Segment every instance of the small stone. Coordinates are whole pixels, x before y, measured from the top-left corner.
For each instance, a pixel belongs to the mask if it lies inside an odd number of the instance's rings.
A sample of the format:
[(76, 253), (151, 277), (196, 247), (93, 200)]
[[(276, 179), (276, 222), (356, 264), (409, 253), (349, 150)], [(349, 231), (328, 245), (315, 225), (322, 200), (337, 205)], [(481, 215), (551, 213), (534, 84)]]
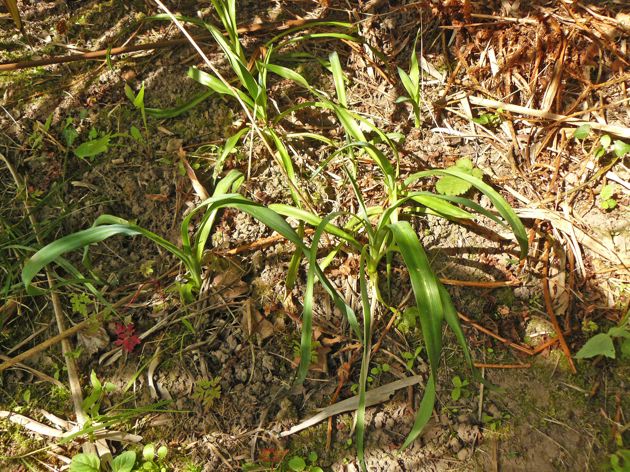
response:
[(488, 407), (487, 410), (488, 414), (495, 418), (497, 418), (501, 416), (501, 415), (500, 411), (496, 405), (491, 403)]
[(470, 456), (470, 450), (466, 448), (462, 448), (457, 454), (457, 458), (461, 461), (466, 461)]
[(461, 443), (457, 437), (454, 437), (449, 441), (448, 446), (454, 453), (458, 453), (462, 448), (463, 447)]
[(460, 424), (457, 428), (457, 436), (466, 444), (472, 443), (477, 436), (479, 432), (479, 428), (474, 425), (464, 424)]

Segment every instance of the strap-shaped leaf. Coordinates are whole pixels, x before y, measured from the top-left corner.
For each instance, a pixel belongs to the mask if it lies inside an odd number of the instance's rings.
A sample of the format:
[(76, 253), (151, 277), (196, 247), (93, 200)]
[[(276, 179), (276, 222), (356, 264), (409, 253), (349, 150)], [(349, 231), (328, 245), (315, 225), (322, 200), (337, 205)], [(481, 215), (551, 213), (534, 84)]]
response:
[(430, 419), (435, 405), (436, 395), (436, 388), (434, 375), (432, 373), (428, 379), (422, 399), (416, 415), (413, 427), (401, 447), (401, 450), (409, 446), (419, 435)]
[(110, 225), (94, 227), (63, 237), (47, 245), (35, 253), (26, 263), (22, 271), (22, 280), (28, 293), (35, 294), (42, 293), (37, 290), (30, 285), (33, 279), (44, 267), (53, 262), (59, 257), (66, 253), (74, 250), (83, 248), (89, 245), (119, 234), (130, 236), (141, 234), (138, 230), (132, 228), (127, 225)]
[(460, 171), (451, 169), (439, 170), (422, 171), (411, 175), (405, 180), (405, 186), (408, 186), (420, 179), (425, 177), (440, 176), (447, 175), (459, 178), (471, 184), (487, 196), (491, 201), (499, 213), (510, 226), (519, 244), (521, 250), (520, 254), (521, 258), (526, 257), (528, 250), (528, 243), (526, 231), (521, 221), (505, 199), (489, 185), (485, 183), (480, 179)]
[(409, 223), (405, 221), (400, 221), (388, 226), (392, 233), (396, 244), (402, 256), (408, 270), (416, 302), (420, 315), (420, 322), (431, 369), (435, 377), (440, 358), (442, 346), (442, 325), (444, 317), (444, 309), (439, 287), (440, 284), (431, 267), (427, 256), (415, 232)]

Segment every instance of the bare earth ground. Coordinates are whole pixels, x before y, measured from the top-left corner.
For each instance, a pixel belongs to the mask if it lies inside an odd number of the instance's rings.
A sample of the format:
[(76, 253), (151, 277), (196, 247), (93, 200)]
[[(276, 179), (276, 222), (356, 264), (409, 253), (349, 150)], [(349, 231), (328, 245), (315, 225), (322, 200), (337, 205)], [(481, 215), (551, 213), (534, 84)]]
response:
[[(405, 451), (397, 451), (412, 426), (421, 387), (398, 390), (391, 400), (368, 409), (367, 467), (375, 471), (557, 471), (606, 470), (609, 454), (628, 446), (629, 370), (627, 358), (576, 361), (576, 375), (556, 342), (533, 356), (523, 353), (554, 338), (542, 290), (545, 261), (543, 233), (552, 241), (549, 278), (555, 309), (574, 355), (597, 326), (601, 332), (618, 323), (628, 304), (629, 187), (628, 156), (613, 163), (609, 170), (620, 181), (613, 210), (600, 209), (599, 194), (610, 176), (591, 178), (613, 158), (593, 159), (594, 135), (582, 142), (572, 138), (573, 129), (504, 109), (499, 127), (476, 125), (467, 119), (471, 105), (475, 116), (495, 111), (475, 106), (476, 96), (567, 115), (578, 112), (585, 120), (628, 128), (628, 8), (621, 2), (513, 2), (487, 2), (483, 7), (450, 0), (431, 3), (393, 1), (330, 2), (239, 2), (239, 22), (271, 24), (299, 18), (323, 18), (357, 22), (359, 33), (388, 60), (334, 41), (312, 41), (298, 47), (324, 59), (337, 49), (348, 77), (348, 105), (388, 132), (399, 132), (403, 173), (452, 165), (459, 157), (469, 157), (515, 208), (546, 210), (522, 215), (533, 239), (527, 264), (519, 266), (515, 244), (489, 237), (495, 226), (466, 228), (428, 216), (413, 221), (440, 277), (457, 281), (510, 281), (503, 287), (447, 285), (459, 311), (471, 321), (463, 324), (475, 359), (492, 386), (474, 385), (455, 341), (447, 336), (437, 408), (423, 435)], [(250, 218), (231, 209), (222, 213), (214, 232), (205, 275), (210, 286), (200, 303), (183, 307), (172, 285), (181, 267), (144, 238), (113, 238), (92, 249), (93, 271), (107, 284), (102, 291), (110, 303), (136, 293), (102, 329), (72, 338), (83, 387), (88, 392), (90, 371), (117, 387), (102, 403), (101, 412), (128, 409), (133, 414), (114, 428), (141, 436), (141, 441), (168, 445), (171, 470), (239, 470), (247, 462), (272, 471), (263, 461), (269, 451), (305, 456), (314, 450), (324, 470), (358, 471), (351, 414), (338, 415), (333, 423), (332, 446), (327, 448), (327, 421), (285, 439), (277, 436), (331, 402), (341, 368), (357, 345), (324, 293), (317, 293), (316, 334), (319, 344), (317, 365), (302, 388), (281, 396), (293, 379), (303, 281), (285, 298), (285, 277), (293, 249), (281, 239), (256, 245), (272, 233)], [(189, 66), (203, 64), (190, 47), (179, 46), (111, 57), (111, 61), (84, 61), (0, 73), (0, 150), (24, 181), (46, 242), (91, 225), (104, 212), (132, 220), (176, 243), (181, 217), (198, 202), (181, 160), (186, 157), (203, 183), (210, 185), (218, 145), (235, 132), (242, 117), (236, 103), (212, 97), (176, 119), (149, 119), (144, 146), (127, 136), (114, 137), (108, 151), (90, 159), (80, 159), (72, 152), (91, 132), (127, 134), (133, 125), (144, 132), (141, 115), (124, 95), (125, 82), (137, 92), (144, 82), (147, 107), (172, 108), (205, 89), (185, 75)], [(100, 49), (130, 41), (135, 44), (180, 37), (171, 23), (145, 20), (158, 11), (151, 2), (20, 2), (28, 43), (6, 18), (0, 18), (0, 61), (5, 62)], [(18, 283), (21, 264), (37, 244), (23, 208), (23, 195), (4, 166), (0, 172), (2, 288), (6, 301), (0, 312), (0, 354), (13, 357), (57, 333), (48, 297), (28, 297)], [(49, 424), (42, 411), (74, 421), (74, 410), (66, 389), (20, 367), (1, 372), (0, 408)], [(64, 444), (0, 419), (0, 470), (60, 470), (81, 447), (80, 440)], [(243, 193), (261, 203), (290, 203), (289, 190), (264, 149), (246, 147), (230, 156), (224, 166), (251, 172)], [(411, 47), (420, 26), (427, 68), (422, 126), (416, 129), (405, 105), (394, 103), (403, 91), (395, 67), (408, 68)], [(373, 388), (410, 375), (404, 357), (421, 343), (418, 331), (393, 328), (373, 360), (375, 366), (387, 364), (391, 370), (374, 375)], [(352, 192), (337, 178), (320, 178), (304, 184), (323, 213), (352, 205)], [(24, 363), (63, 382), (66, 378), (61, 350), (56, 344)], [(72, 310), (80, 289), (70, 284), (59, 287), (68, 325), (101, 308), (94, 299)], [(129, 355), (115, 346), (115, 322), (125, 320), (143, 334), (156, 326)], [(351, 257), (331, 270), (331, 276), (356, 302), (358, 258)], [(308, 175), (330, 151), (318, 144), (295, 143), (297, 167)], [(281, 110), (305, 96), (285, 81), (271, 81), (270, 93)], [(311, 112), (299, 115), (300, 125), (342, 137), (334, 119)], [(334, 90), (329, 72), (316, 61), (298, 66), (322, 90)], [(213, 21), (211, 3), (183, 1), (169, 6), (179, 12)], [(405, 271), (394, 270), (393, 298), (402, 303), (410, 288)], [(211, 403), (198, 396), (201, 382), (219, 377), (220, 395)], [(382, 197), (366, 165), (359, 181), (369, 201)], [(272, 29), (242, 36), (249, 52), (275, 33)], [(471, 382), (456, 401), (452, 396), (455, 376)], [(355, 364), (340, 397), (349, 398), (359, 370)], [(211, 41), (201, 43), (213, 61), (226, 66)], [(429, 375), (421, 354), (410, 368), (416, 374)], [(79, 134), (71, 147), (64, 134), (71, 125)], [(569, 197), (562, 193), (583, 181), (587, 185)]]

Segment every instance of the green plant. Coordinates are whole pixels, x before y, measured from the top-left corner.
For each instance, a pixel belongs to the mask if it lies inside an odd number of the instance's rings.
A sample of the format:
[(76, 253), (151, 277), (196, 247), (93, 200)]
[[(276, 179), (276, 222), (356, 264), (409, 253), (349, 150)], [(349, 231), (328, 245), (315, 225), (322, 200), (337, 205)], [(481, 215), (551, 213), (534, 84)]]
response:
[(472, 119), (473, 122), (482, 125), (487, 125), (493, 127), (499, 126), (502, 121), (502, 117), (503, 109), (497, 109), (496, 113), (484, 113), (477, 117)]
[(293, 456), (289, 458), (286, 462), (286, 470), (293, 472), (323, 472), (322, 468), (316, 465), (318, 458), (317, 452), (311, 451), (306, 458), (306, 459), (300, 456)]
[(109, 393), (115, 390), (115, 386), (110, 382), (101, 383), (93, 370), (92, 371), (90, 376), (91, 390), (90, 392), (83, 401), (82, 406), (86, 413), (93, 419), (98, 419), (101, 402), (105, 394)]
[(165, 464), (165, 460), (168, 453), (167, 446), (160, 446), (156, 452), (154, 444), (148, 444), (143, 447), (141, 459), (138, 461), (136, 451), (126, 451), (114, 457), (111, 462), (108, 469), (103, 469), (99, 458), (96, 454), (86, 453), (81, 453), (73, 456), (69, 471), (72, 472), (101, 472), (101, 470), (111, 470), (111, 472), (165, 472), (168, 470)]
[[(457, 177), (447, 175), (439, 178), (436, 184), (436, 190), (443, 195), (449, 195), (456, 196), (464, 194), (472, 188), (472, 184)], [(456, 161), (456, 164), (447, 169), (456, 170), (478, 178), (482, 178), (483, 173), (480, 169), (475, 167), (470, 159), (466, 158), (461, 158)]]
[(220, 377), (216, 376), (208, 380), (200, 380), (196, 382), (192, 397), (193, 398), (201, 402), (207, 408), (211, 408), (213, 405), (215, 400), (219, 399), (221, 395)]
[(451, 391), (451, 398), (455, 401), (459, 400), (462, 396), (467, 397), (469, 393), (468, 391), (469, 381), (467, 380), (462, 380), (457, 374), (452, 378), (453, 388)]
[(482, 415), (482, 421), (485, 427), (494, 432), (496, 432), (500, 430), (504, 423), (506, 421), (510, 419), (510, 415), (506, 413), (501, 413), (497, 416), (493, 416), (488, 414), (484, 412)]
[[(145, 88), (144, 82), (143, 82), (140, 89), (136, 95), (128, 84), (125, 84), (124, 88), (125, 94), (129, 100), (130, 100), (134, 107), (140, 110), (143, 122), (145, 133), (148, 139), (148, 131), (147, 116), (144, 102)], [(131, 136), (138, 141), (141, 141), (141, 137), (136, 127), (131, 127)]]
[(611, 358), (616, 358), (615, 339), (619, 340), (619, 347), (623, 358), (630, 358), (630, 311), (628, 311), (618, 326), (611, 327), (606, 333), (599, 333), (590, 338), (576, 354), (575, 357), (579, 359), (596, 357), (597, 356), (603, 356)]
[(420, 32), (419, 31), (414, 42), (410, 59), (409, 73), (405, 72), (402, 68), (398, 67), (397, 70), (403, 86), (408, 96), (401, 96), (397, 98), (396, 103), (402, 103), (407, 102), (411, 104), (413, 109), (415, 127), (420, 127), (422, 123), (422, 119), (420, 106), (421, 102), (421, 74), (416, 50), (416, 46)]
[[(378, 379), (381, 374), (391, 371), (391, 367), (386, 363), (378, 364), (374, 367), (370, 369), (370, 373), (367, 377), (367, 383), (372, 384)], [(352, 384), (351, 389), (352, 393), (356, 394), (359, 390), (359, 384), (355, 383), (356, 384)]]
[[(181, 249), (158, 235), (126, 220), (110, 215), (103, 215), (96, 219), (91, 228), (60, 238), (41, 249), (27, 261), (22, 271), (22, 279), (25, 286), (30, 293), (40, 293), (31, 286), (32, 279), (47, 265), (55, 261), (59, 262), (61, 255), (67, 252), (85, 247), (84, 261), (89, 267), (89, 260), (87, 256), (87, 249), (89, 245), (116, 235), (124, 235), (128, 236), (143, 235), (174, 255), (182, 262), (187, 270), (187, 280), (178, 285), (180, 292), (185, 300), (192, 300), (201, 286), (202, 278), (202, 259), (211, 228), (219, 208), (210, 208), (203, 215), (192, 243), (189, 233), (193, 218), (199, 211), (191, 212), (183, 221), (181, 225), (181, 234), (183, 245)], [(243, 179), (241, 173), (232, 170), (216, 187), (213, 195), (216, 199), (239, 187)], [(235, 201), (235, 206), (240, 205)]]
[(609, 462), (610, 470), (613, 472), (628, 472), (630, 469), (630, 449), (619, 449), (614, 453), (610, 455)]
[[(382, 173), (386, 199), (384, 206), (367, 208), (357, 184), (350, 171), (346, 171), (358, 202), (359, 213), (348, 215), (348, 222), (342, 227), (332, 225), (331, 220), (340, 217), (341, 213), (334, 213), (324, 218), (287, 205), (270, 205), (273, 210), (317, 227), (312, 242), (304, 303), (302, 341), (303, 357), (298, 372), (298, 381), (304, 380), (308, 366), (303, 362), (310, 350), (313, 285), (315, 278), (314, 269), (317, 265), (316, 252), (323, 231), (341, 239), (341, 243), (322, 260), (320, 267), (326, 267), (344, 246), (360, 254), (359, 277), (363, 311), (363, 329), (361, 330), (353, 313), (348, 312), (350, 325), (363, 343), (364, 350), (359, 381), (359, 410), (357, 416), (357, 449), (361, 462), (363, 458), (363, 445), (365, 390), (368, 374), (370, 342), (373, 328), (371, 324), (379, 305), (390, 308), (379, 289), (379, 264), (385, 260), (389, 264), (394, 253), (399, 253), (409, 273), (418, 311), (418, 316), (431, 368), (431, 375), (413, 428), (402, 447), (407, 446), (415, 439), (430, 417), (435, 400), (435, 380), (442, 347), (442, 325), (444, 321), (453, 329), (472, 369), (472, 364), (455, 310), (448, 294), (435, 275), (424, 250), (409, 222), (398, 219), (401, 212), (413, 214), (426, 209), (446, 218), (473, 218), (472, 214), (455, 206), (451, 202), (467, 206), (503, 224), (500, 220), (473, 202), (464, 198), (412, 191), (409, 187), (421, 178), (436, 176), (452, 176), (468, 182), (488, 196), (515, 234), (521, 246), (521, 255), (526, 255), (527, 245), (524, 227), (506, 202), (491, 188), (476, 177), (455, 169), (427, 171), (414, 174), (400, 184), (397, 170), (377, 147), (367, 141), (357, 141), (340, 148), (332, 156), (339, 155), (349, 146), (364, 150)], [(362, 134), (353, 115), (342, 108), (335, 108), (348, 134), (361, 138)]]
[(412, 373), (414, 373), (413, 368), (416, 361), (423, 350), (423, 346), (418, 346), (413, 352), (407, 351), (401, 353), (402, 358), (405, 360), (405, 367)]
[(80, 314), (87, 317), (87, 307), (92, 301), (88, 295), (84, 293), (72, 293), (70, 297), (71, 306), (74, 313)]
[(88, 158), (93, 158), (100, 154), (104, 153), (108, 151), (111, 143), (110, 142), (113, 137), (119, 136), (118, 134), (114, 135), (109, 133), (103, 133), (99, 134), (95, 128), (91, 128), (88, 136), (89, 140), (84, 142), (74, 149), (74, 154), (78, 157), (83, 159)]
[(601, 209), (606, 210), (611, 210), (617, 206), (617, 202), (614, 197), (618, 190), (618, 186), (614, 184), (607, 184), (602, 186), (599, 196), (599, 205)]

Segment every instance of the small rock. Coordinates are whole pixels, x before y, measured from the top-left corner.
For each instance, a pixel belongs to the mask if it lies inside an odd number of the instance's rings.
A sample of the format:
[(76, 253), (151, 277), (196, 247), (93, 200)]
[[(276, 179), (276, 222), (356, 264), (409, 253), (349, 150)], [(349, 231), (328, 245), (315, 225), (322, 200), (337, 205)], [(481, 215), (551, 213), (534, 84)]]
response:
[(376, 429), (380, 429), (383, 428), (385, 421), (385, 414), (382, 412), (380, 412), (375, 415), (374, 420), (374, 424)]
[(454, 437), (449, 441), (448, 446), (454, 453), (458, 453), (462, 448), (463, 447), (461, 443), (457, 437)]
[(497, 418), (501, 416), (501, 412), (500, 411), (496, 405), (491, 403), (487, 408), (487, 410), (488, 414), (495, 418)]
[(174, 138), (172, 138), (168, 140), (166, 147), (166, 152), (171, 153), (176, 153), (181, 147), (183, 143), (183, 139)]
[(462, 448), (457, 454), (457, 458), (461, 461), (466, 461), (470, 456), (470, 450), (466, 448)]
[(457, 436), (466, 444), (472, 443), (477, 436), (479, 432), (479, 428), (474, 425), (464, 424), (460, 424), (457, 428)]

